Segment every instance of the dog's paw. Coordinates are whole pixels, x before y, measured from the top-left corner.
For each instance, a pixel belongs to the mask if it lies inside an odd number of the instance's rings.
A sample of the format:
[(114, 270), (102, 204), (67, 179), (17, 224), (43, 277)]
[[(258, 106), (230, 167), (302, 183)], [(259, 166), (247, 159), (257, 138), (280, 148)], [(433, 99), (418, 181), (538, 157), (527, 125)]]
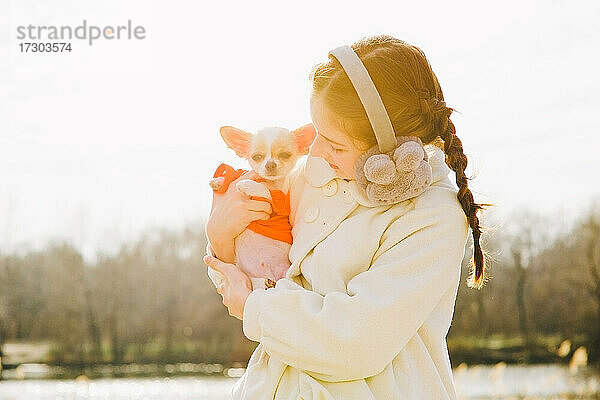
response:
[(217, 191), (221, 189), (223, 185), (225, 177), (218, 177), (216, 178), (212, 178), (209, 182), (210, 187), (214, 190)]

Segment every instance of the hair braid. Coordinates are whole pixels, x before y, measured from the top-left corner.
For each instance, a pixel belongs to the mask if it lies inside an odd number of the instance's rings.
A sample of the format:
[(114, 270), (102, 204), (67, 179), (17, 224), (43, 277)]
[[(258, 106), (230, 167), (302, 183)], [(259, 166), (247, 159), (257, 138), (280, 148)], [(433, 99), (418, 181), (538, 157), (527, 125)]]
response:
[[(468, 179), (465, 173), (468, 162), (466, 155), (464, 154), (461, 140), (456, 135), (456, 131), (453, 123), (449, 118), (454, 109), (446, 106), (436, 99), (432, 100), (440, 106), (437, 111), (439, 117), (435, 118), (438, 131), (444, 143), (444, 151), (446, 155), (446, 164), (455, 172), (457, 185), (459, 189), (457, 197), (467, 217), (469, 225), (472, 230), (474, 255), (472, 261), (470, 274), (468, 280), (468, 286), (472, 288), (481, 289), (485, 283), (486, 277), (485, 271), (486, 267), (484, 255), (480, 244), (481, 230), (476, 212), (491, 204), (475, 203), (473, 195), (471, 191), (468, 187)], [(435, 106), (431, 107), (435, 110)]]

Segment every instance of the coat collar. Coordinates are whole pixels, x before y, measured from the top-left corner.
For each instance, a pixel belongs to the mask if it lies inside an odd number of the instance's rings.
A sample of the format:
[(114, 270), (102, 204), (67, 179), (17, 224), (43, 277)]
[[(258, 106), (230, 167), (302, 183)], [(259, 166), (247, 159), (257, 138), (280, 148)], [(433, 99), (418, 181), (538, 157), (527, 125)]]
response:
[[(314, 157), (309, 154), (304, 165), (304, 175), (307, 182), (314, 187), (322, 187), (336, 177), (336, 173), (322, 157)], [(447, 165), (445, 161), (445, 154), (439, 147), (432, 145), (423, 146), (428, 154), (428, 161), (432, 169), (432, 185), (445, 178), (451, 170)], [(355, 179), (350, 180), (345, 180), (349, 185), (350, 192), (356, 201), (362, 205), (368, 207), (376, 207), (378, 205), (369, 200), (363, 190), (358, 185)]]
[(304, 175), (307, 181), (310, 185), (315, 187), (319, 187), (323, 186), (336, 177), (336, 173), (323, 158), (313, 156), (308, 153), (307, 159), (304, 165)]

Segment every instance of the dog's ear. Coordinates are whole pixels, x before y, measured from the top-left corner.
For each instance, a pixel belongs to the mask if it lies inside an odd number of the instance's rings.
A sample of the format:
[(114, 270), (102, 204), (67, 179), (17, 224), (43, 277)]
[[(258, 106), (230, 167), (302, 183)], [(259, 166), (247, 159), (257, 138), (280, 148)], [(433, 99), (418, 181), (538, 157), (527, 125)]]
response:
[(229, 148), (233, 149), (238, 156), (247, 159), (249, 156), (250, 146), (250, 142), (252, 134), (237, 128), (230, 126), (222, 126), (220, 129), (220, 133), (224, 141)]
[(311, 122), (296, 129), (291, 132), (295, 139), (297, 148), (299, 154), (308, 154), (309, 149), (315, 138), (317, 134), (313, 124)]

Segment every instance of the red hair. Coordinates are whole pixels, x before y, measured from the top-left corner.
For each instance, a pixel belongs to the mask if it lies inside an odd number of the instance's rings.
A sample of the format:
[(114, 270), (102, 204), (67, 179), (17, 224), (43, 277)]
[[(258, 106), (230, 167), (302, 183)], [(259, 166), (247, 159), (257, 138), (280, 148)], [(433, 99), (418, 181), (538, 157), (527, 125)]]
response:
[[(478, 289), (482, 288), (486, 279), (486, 262), (480, 243), (481, 229), (477, 212), (490, 204), (475, 203), (465, 172), (468, 162), (450, 116), (455, 109), (446, 106), (440, 85), (423, 51), (417, 47), (387, 35), (379, 35), (362, 39), (351, 45), (367, 69), (380, 94), (391, 121), (393, 128), (397, 135), (411, 135), (418, 136), (424, 144), (433, 144), (443, 149), (446, 156), (446, 164), (455, 172), (458, 189), (457, 197), (467, 217), (473, 236), (473, 257), (471, 261), (471, 273), (467, 282), (469, 287)], [(354, 140), (360, 143), (357, 147), (370, 147), (377, 144), (375, 136), (363, 106), (349, 78), (337, 59), (330, 54), (328, 61), (315, 65), (310, 74), (312, 86), (312, 96), (319, 96), (331, 113), (336, 116), (334, 123)]]

